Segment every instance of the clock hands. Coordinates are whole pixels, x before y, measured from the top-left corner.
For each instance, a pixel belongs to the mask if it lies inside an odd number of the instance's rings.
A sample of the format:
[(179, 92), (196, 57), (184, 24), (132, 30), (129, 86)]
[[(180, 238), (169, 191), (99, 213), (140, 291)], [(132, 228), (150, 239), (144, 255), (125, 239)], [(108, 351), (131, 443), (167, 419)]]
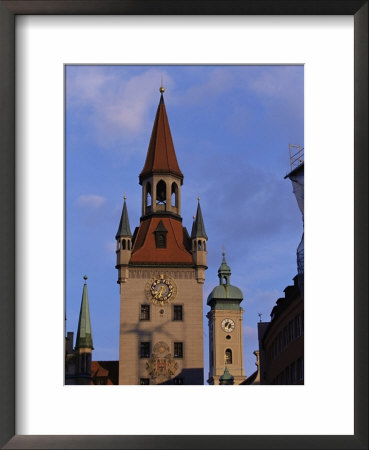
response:
[(155, 292), (154, 297), (154, 298), (158, 299), (161, 298), (163, 293), (165, 289), (165, 286), (162, 285), (159, 289), (159, 290)]

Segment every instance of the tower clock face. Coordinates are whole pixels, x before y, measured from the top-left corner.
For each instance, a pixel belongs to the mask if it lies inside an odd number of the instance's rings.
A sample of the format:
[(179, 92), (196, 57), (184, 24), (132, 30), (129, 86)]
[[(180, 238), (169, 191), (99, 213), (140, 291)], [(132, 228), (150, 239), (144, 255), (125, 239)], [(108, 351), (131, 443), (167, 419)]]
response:
[(155, 304), (163, 305), (174, 299), (177, 292), (176, 286), (173, 281), (169, 278), (164, 278), (164, 275), (160, 275), (160, 278), (154, 279), (147, 283), (145, 291), (147, 298)]
[(228, 333), (232, 332), (234, 330), (235, 326), (234, 320), (227, 318), (221, 322), (221, 326), (223, 330), (224, 331)]

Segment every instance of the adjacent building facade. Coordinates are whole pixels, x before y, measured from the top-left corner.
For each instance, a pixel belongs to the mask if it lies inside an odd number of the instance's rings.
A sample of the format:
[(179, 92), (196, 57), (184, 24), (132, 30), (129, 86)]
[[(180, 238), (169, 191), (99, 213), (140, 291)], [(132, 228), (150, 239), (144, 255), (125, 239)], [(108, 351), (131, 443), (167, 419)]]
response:
[[(259, 350), (255, 352), (257, 369), (243, 384), (304, 384), (304, 233), (297, 249), (297, 274), (293, 279), (294, 283), (284, 289), (285, 296), (278, 299), (272, 310), (270, 322), (258, 322), (258, 330)], [(303, 150), (298, 146), (290, 146), (290, 166), (291, 170), (285, 177), (291, 180), (295, 196), (303, 219), (304, 211), (304, 171)]]

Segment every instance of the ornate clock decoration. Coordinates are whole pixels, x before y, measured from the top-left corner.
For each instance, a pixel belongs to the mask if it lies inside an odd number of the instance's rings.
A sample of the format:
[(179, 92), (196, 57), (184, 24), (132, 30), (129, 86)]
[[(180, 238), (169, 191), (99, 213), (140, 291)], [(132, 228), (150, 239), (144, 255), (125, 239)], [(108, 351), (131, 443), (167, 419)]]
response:
[(227, 318), (221, 322), (221, 326), (223, 330), (224, 331), (228, 333), (232, 332), (234, 330), (235, 326), (234, 320)]
[(175, 284), (172, 279), (161, 274), (159, 278), (154, 278), (149, 281), (146, 285), (145, 289), (145, 293), (148, 300), (151, 300), (154, 304), (163, 305), (174, 299), (177, 293), (177, 288)]
[(150, 376), (157, 384), (166, 380), (174, 375), (177, 369), (177, 364), (169, 352), (169, 346), (165, 342), (161, 341), (154, 345), (152, 354), (149, 360), (146, 364), (146, 368)]

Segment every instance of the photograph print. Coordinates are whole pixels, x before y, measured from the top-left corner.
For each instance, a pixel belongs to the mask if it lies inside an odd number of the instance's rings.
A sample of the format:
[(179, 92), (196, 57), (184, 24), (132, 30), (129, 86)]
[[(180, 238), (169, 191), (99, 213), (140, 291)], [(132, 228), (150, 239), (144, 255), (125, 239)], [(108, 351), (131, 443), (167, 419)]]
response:
[(65, 193), (66, 291), (65, 308), (65, 385), (304, 385), (304, 66), (296, 65), (65, 65)]

